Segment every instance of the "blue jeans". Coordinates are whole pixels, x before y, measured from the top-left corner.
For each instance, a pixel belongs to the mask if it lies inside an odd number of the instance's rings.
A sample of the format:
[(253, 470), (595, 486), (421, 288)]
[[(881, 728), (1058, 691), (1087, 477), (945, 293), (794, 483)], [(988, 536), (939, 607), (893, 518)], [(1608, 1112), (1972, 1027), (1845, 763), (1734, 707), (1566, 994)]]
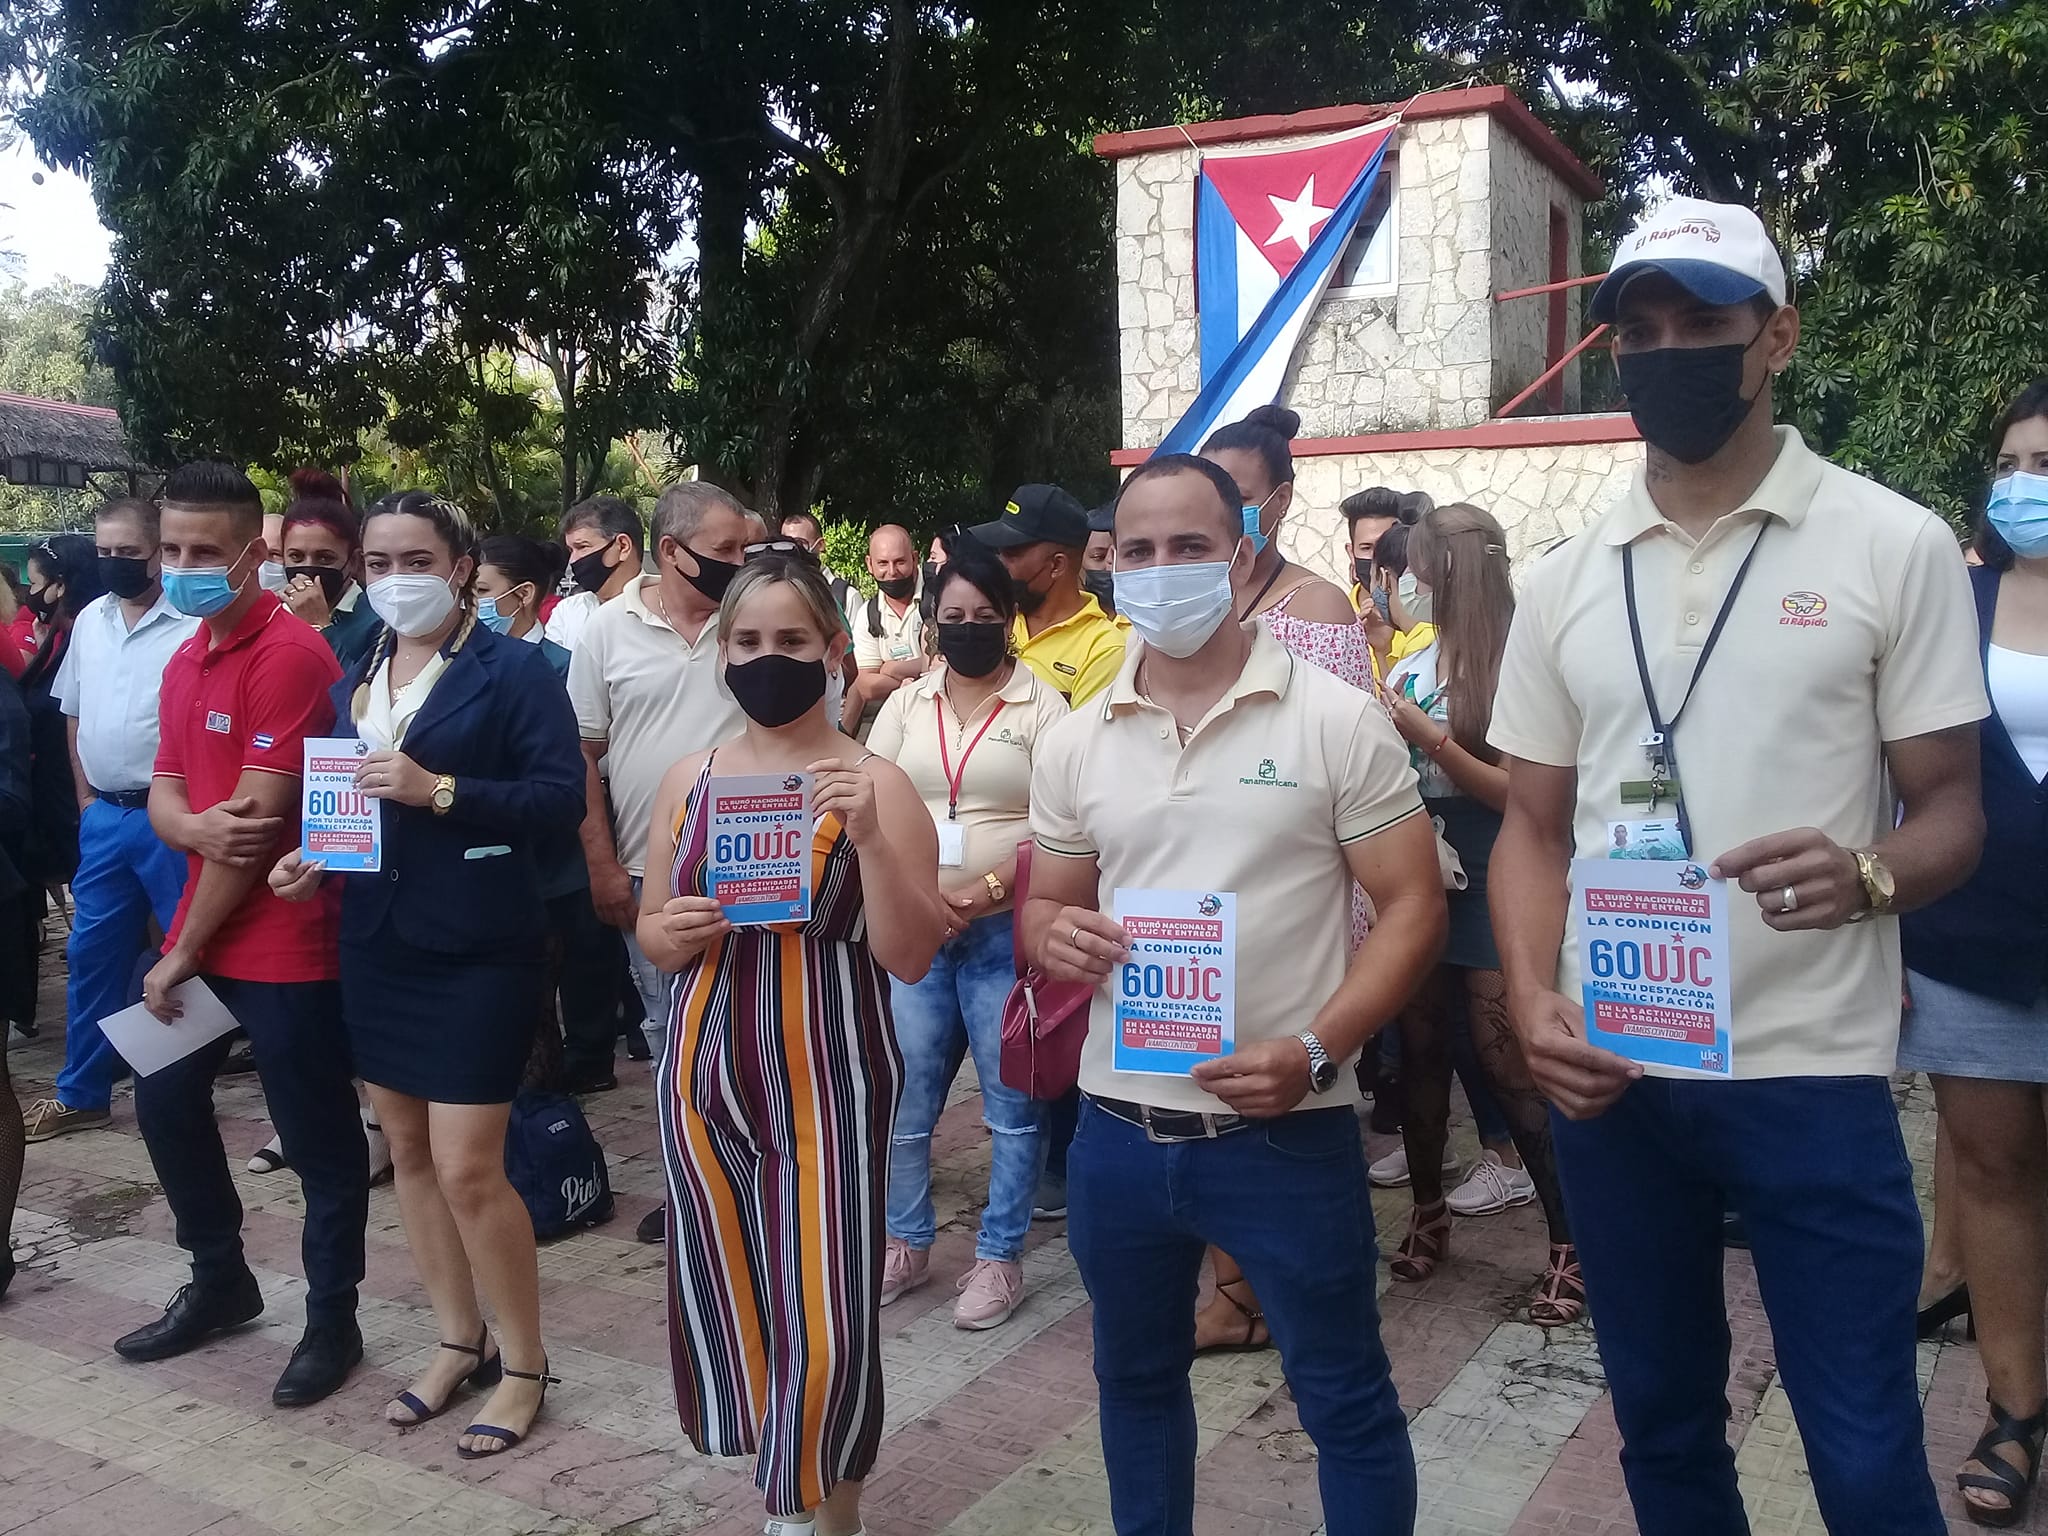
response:
[(1094, 1365), (1099, 1387), (1101, 1434), (1118, 1536), (1192, 1536), (1197, 1425), (1189, 1380), (1198, 1282), (1205, 1246), (1213, 1243), (1235, 1257), (1260, 1299), (1304, 1428), (1318, 1449), (1318, 1476), (1328, 1536), (1410, 1536), (1417, 1512), (1412, 1448), (1380, 1338), (1375, 1296), (1376, 1247), (1360, 1132), (1349, 1109), (1303, 1111), (1213, 1140), (1161, 1145), (1085, 1097), (1069, 1161), (1069, 1241), (1094, 1307)]
[(930, 1139), (965, 1053), (971, 1050), (981, 1088), (984, 1123), (992, 1133), (989, 1192), (977, 1239), (976, 1258), (1012, 1262), (1020, 1259), (1029, 1227), (1034, 1195), (1046, 1157), (1045, 1105), (1000, 1082), (1001, 1014), (1014, 978), (1011, 915), (984, 916), (941, 946), (926, 977), (912, 986), (892, 979), (892, 1011), (896, 1037), (903, 1059), (903, 1083), (892, 1138), (887, 1217), (888, 1234), (921, 1251), (931, 1248), (936, 1234), (930, 1175)]
[(1782, 1377), (1798, 1423), (1822, 1517), (1836, 1536), (1938, 1536), (1946, 1530), (1926, 1464), (1915, 1362), (1915, 1312), (1922, 1259), (1922, 1228), (1889, 1084), (1883, 1077), (1865, 1076), (1710, 1082), (1644, 1077), (1604, 1114), (1580, 1123), (1552, 1115), (1559, 1170), (1623, 1446), (1621, 1463), (1642, 1536), (1739, 1536), (1749, 1530), (1724, 1429), (1730, 1342), (1723, 1289), (1722, 1214), (1737, 1212), (1746, 1228)]
[[(668, 1030), (668, 1001), (673, 978), (660, 971), (643, 953), (632, 929), (626, 929), (623, 935), (630, 973), (646, 1015), (642, 1030), (652, 1052), (652, 1061), (657, 1064), (662, 1060), (663, 1043)], [(636, 912), (641, 902), (645, 877), (633, 876), (632, 891)]]
[(56, 1079), (55, 1096), (69, 1109), (106, 1111), (121, 1060), (100, 1029), (100, 1020), (126, 1007), (132, 974), (147, 942), (146, 925), (152, 914), (163, 929), (169, 929), (187, 874), (187, 859), (164, 844), (154, 835), (146, 809), (124, 809), (96, 799), (83, 808), (79, 824), (79, 865), (71, 883), (74, 911), (68, 950), (66, 1059)]

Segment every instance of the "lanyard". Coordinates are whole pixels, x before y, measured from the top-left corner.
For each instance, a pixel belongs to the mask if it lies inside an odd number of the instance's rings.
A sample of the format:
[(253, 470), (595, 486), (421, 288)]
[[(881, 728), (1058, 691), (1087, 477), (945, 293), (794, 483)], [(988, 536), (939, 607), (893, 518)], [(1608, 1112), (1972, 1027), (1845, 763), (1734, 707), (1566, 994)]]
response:
[[(1753, 542), (1737, 570), (1709, 632), (1679, 706), (1667, 721), (1662, 714), (1648, 667), (1638, 610), (1633, 571), (1633, 544), (1623, 545), (1622, 559), (1626, 606), (1636, 667), (1651, 725), (1651, 735), (1643, 744), (1651, 755), (1653, 791), (1651, 810), (1655, 810), (1655, 786), (1678, 776), (1675, 752), (1675, 729), (1694, 693), (1727, 622), (1770, 522), (1767, 513)], [(1694, 846), (1681, 782), (1676, 804), (1680, 832), (1689, 856)]]
[(953, 769), (946, 744), (945, 707), (940, 696), (935, 693), (934, 700), (942, 767), (949, 789), (948, 821), (957, 819), (957, 805), (960, 789), (969, 758), (1004, 707), (1003, 701), (998, 700), (995, 708), (963, 752), (958, 772)]

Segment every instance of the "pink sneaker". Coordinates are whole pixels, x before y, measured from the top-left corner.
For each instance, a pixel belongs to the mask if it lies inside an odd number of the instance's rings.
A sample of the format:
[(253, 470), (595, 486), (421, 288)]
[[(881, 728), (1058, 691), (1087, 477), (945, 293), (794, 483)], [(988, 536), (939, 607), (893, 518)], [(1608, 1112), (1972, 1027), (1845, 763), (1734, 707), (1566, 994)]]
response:
[(907, 1243), (893, 1237), (886, 1240), (885, 1263), (879, 1302), (880, 1306), (887, 1306), (904, 1294), (927, 1283), (929, 1279), (929, 1250), (913, 1250)]
[(1020, 1262), (978, 1260), (959, 1284), (960, 1298), (956, 1306), (954, 1320), (957, 1328), (974, 1331), (993, 1329), (1008, 1320), (1022, 1300), (1024, 1290)]

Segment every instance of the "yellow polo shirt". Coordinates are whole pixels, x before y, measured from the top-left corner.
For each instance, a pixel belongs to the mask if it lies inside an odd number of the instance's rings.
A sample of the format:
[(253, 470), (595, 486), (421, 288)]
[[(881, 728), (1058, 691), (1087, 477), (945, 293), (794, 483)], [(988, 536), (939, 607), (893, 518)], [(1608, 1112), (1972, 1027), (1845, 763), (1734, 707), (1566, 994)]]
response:
[[(1030, 830), (1045, 855), (1098, 860), (1100, 909), (1110, 911), (1118, 888), (1228, 891), (1237, 897), (1235, 1036), (1239, 1046), (1300, 1033), (1338, 987), (1349, 963), (1351, 878), (1343, 846), (1371, 836), (1422, 810), (1408, 752), (1374, 698), (1289, 653), (1258, 623), (1244, 672), (1183, 745), (1172, 714), (1139, 698), (1134, 679), (1143, 644), (1134, 643), (1105, 698), (1078, 709), (1048, 732), (1038, 748), (1032, 783)], [(1079, 1080), (1087, 1092), (1172, 1109), (1227, 1114), (1228, 1107), (1187, 1078), (1121, 1073), (1113, 1070), (1113, 997), (1107, 984), (1096, 995)], [(1304, 1110), (1358, 1102), (1356, 1076), (1346, 1070), (1329, 1092), (1303, 1100)]]
[(1124, 659), (1126, 628), (1105, 615), (1093, 594), (1084, 594), (1082, 606), (1076, 613), (1033, 636), (1029, 634), (1022, 614), (1014, 622), (1013, 639), (1016, 655), (1072, 705), (1078, 705), (1106, 689), (1115, 678)]
[[(1814, 826), (1848, 849), (1870, 846), (1894, 825), (1883, 744), (1969, 724), (1987, 715), (1973, 596), (1954, 534), (1928, 510), (1814, 455), (1792, 428), (1778, 428), (1778, 459), (1753, 495), (1695, 542), (1655, 508), (1639, 469), (1625, 498), (1587, 530), (1533, 563), (1516, 608), (1488, 738), (1503, 754), (1578, 771), (1575, 840), (1580, 857), (1604, 855), (1610, 822), (1644, 815), (1620, 802), (1620, 783), (1646, 777), (1647, 710), (1632, 654), (1621, 567), (1622, 546), (1633, 546), (1646, 658), (1662, 711), (1676, 712), (1734, 575), (1767, 520), (1747, 578), (1674, 736), (1676, 762), (1700, 860), (1706, 861), (1763, 834)], [(1733, 1069), (1737, 1077), (1884, 1074), (1894, 1069), (1901, 994), (1898, 922), (1889, 917), (1825, 932), (1775, 932), (1750, 894), (1730, 889)], [(1576, 999), (1581, 987), (1576, 945), (1568, 932), (1559, 963), (1558, 990)]]

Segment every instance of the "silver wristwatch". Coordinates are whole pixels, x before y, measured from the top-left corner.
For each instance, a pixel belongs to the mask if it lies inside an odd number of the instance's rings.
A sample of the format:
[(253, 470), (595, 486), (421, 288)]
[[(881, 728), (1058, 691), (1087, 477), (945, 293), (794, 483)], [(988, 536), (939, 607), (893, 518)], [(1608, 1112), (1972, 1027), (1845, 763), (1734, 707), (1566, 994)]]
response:
[(1302, 1031), (1297, 1037), (1306, 1047), (1309, 1057), (1311, 1088), (1314, 1093), (1325, 1093), (1336, 1084), (1339, 1068), (1338, 1063), (1331, 1058), (1316, 1035), (1311, 1031)]

